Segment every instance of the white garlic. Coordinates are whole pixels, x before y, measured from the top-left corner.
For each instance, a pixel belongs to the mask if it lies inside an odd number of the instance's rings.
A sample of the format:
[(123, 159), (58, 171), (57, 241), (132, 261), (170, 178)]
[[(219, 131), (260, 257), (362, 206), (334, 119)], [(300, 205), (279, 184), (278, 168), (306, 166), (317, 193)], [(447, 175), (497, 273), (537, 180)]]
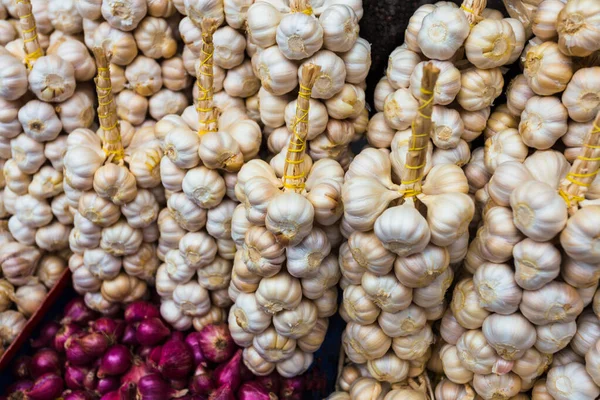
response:
[(428, 13), (424, 18), (418, 34), (418, 44), (421, 50), (427, 57), (439, 60), (449, 60), (463, 44), (469, 35), (469, 24), (464, 12), (457, 8), (443, 6), (435, 8), (432, 12)]

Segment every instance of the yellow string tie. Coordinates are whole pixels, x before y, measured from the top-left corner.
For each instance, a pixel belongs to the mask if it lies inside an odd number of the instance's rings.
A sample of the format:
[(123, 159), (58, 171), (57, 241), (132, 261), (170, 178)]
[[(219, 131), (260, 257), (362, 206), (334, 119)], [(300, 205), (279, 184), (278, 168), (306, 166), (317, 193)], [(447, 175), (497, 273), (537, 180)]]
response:
[[(477, 19), (478, 16), (476, 15), (474, 10), (463, 5), (462, 4), (460, 8), (467, 13), (474, 15)], [(476, 25), (475, 23), (471, 23), (469, 24), (471, 29)]]
[[(196, 108), (198, 114), (203, 113), (209, 113), (213, 111), (212, 103), (210, 107), (201, 107), (198, 103), (206, 101), (210, 102), (214, 99), (211, 93), (211, 88), (204, 87), (199, 79), (197, 79), (196, 84), (199, 90), (199, 94), (197, 99), (198, 105)], [(214, 51), (208, 52), (201, 48), (201, 53), (203, 56), (199, 68), (199, 74), (208, 77), (214, 77), (213, 68), (213, 63), (212, 63)], [(210, 132), (217, 132), (216, 127), (206, 128), (205, 127), (217, 122), (217, 118), (199, 118), (200, 129), (198, 131), (198, 135), (202, 136)]]
[(313, 15), (313, 11), (312, 7), (308, 7), (300, 12), (302, 12), (302, 13), (310, 16)]
[(563, 199), (567, 205), (567, 207), (571, 207), (573, 205), (577, 205), (577, 204), (586, 199), (582, 196), (578, 196), (569, 194), (560, 189), (558, 193)]
[[(306, 147), (306, 140), (299, 135), (297, 128), (299, 123), (303, 123), (308, 124), (309, 107), (308, 109), (302, 109), (297, 104), (297, 111), (301, 112), (300, 117), (296, 117), (291, 127), (292, 129), (293, 136), (288, 147), (288, 153), (301, 153), (305, 151)], [(304, 178), (306, 174), (304, 170), (298, 175), (290, 175), (284, 174), (283, 179), (283, 186), (288, 189), (301, 190), (305, 188)], [(301, 84), (298, 96), (303, 98), (309, 100), (312, 93), (312, 89)], [(286, 163), (294, 165), (299, 165), (304, 161), (303, 159), (297, 160), (292, 160), (286, 157)], [(297, 183), (291, 183), (287, 180), (301, 180)]]

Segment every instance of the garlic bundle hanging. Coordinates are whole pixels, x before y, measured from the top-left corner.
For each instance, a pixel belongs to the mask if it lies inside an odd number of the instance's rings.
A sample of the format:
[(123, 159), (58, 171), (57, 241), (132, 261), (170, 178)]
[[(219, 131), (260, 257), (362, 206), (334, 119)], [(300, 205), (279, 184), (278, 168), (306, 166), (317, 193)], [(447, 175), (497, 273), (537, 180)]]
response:
[[(431, 165), (431, 153), (434, 147), (429, 136), (437, 131), (438, 135), (433, 140), (436, 144), (444, 146), (441, 141), (444, 137), (451, 140), (453, 128), (461, 131), (465, 128), (452, 127), (454, 116), (450, 116), (452, 110), (433, 105), (437, 94), (441, 96), (448, 87), (445, 80), (435, 85), (440, 72), (435, 63), (423, 63), (420, 68), (418, 85), (414, 73), (410, 81), (422, 98), (414, 107), (413, 115), (417, 115), (412, 129), (395, 133), (391, 145), (391, 154), (382, 149), (364, 149), (350, 164), (343, 187), (344, 221), (350, 228), (348, 240), (340, 249), (340, 264), (342, 275), (347, 280), (340, 313), (349, 324), (343, 336), (344, 351), (352, 362), (373, 364), (373, 371), (381, 371), (379, 365), (387, 365), (387, 358), (404, 366), (372, 377), (395, 384), (420, 375), (424, 369), (410, 369), (409, 364), (420, 360), (424, 365), (429, 359), (434, 338), (431, 327), (431, 322), (441, 318), (447, 306), (443, 298), (452, 282), (454, 274), (450, 265), (460, 262), (464, 256), (469, 237), (468, 228), (475, 211), (473, 202), (466, 193), (470, 190), (466, 178), (460, 167), (450, 164)], [(404, 220), (400, 226), (393, 221)], [(438, 115), (434, 107), (440, 107)]]
[[(147, 283), (154, 283), (154, 273), (158, 265), (152, 244), (153, 237), (148, 238), (150, 243), (144, 244), (144, 229), (151, 226), (158, 216), (158, 203), (154, 195), (142, 187), (147, 187), (140, 178), (132, 173), (134, 164), (132, 160), (138, 152), (156, 145), (153, 133), (141, 130), (131, 137), (126, 151), (123, 145), (122, 133), (126, 134), (127, 125), (117, 120), (115, 97), (112, 92), (109, 62), (103, 48), (93, 48), (98, 68), (96, 83), (100, 128), (98, 136), (87, 129), (76, 130), (67, 138), (67, 151), (65, 155), (65, 177), (63, 185), (69, 188), (68, 201), (74, 209), (74, 227), (69, 237), (70, 249), (75, 253), (71, 258), (69, 265), (73, 275), (73, 285), (78, 292), (86, 292), (86, 299), (89, 306), (101, 312), (109, 312), (117, 303), (129, 303), (147, 295)], [(139, 264), (144, 266), (143, 272), (126, 266)], [(104, 299), (99, 302), (94, 300), (98, 295)]]
[(238, 175), (235, 193), (242, 204), (234, 211), (231, 230), (235, 235), (237, 250), (228, 290), (234, 304), (229, 314), (229, 322), (232, 335), (238, 345), (245, 347), (244, 362), (255, 374), (264, 375), (276, 369), (283, 376), (290, 377), (303, 373), (312, 363), (312, 354), (319, 348), (325, 337), (329, 317), (336, 312), (337, 282), (340, 278), (336, 257), (329, 252), (337, 245), (330, 236), (330, 230), (341, 216), (341, 183), (343, 179), (343, 170), (337, 161), (322, 159), (315, 163), (305, 154), (307, 137), (310, 130), (311, 91), (319, 73), (319, 66), (307, 63), (303, 68), (301, 83), (292, 124), (293, 135), (289, 140), (288, 149), (281, 151), (283, 166), (278, 166), (272, 159), (272, 167), (262, 160), (253, 160), (243, 166)]

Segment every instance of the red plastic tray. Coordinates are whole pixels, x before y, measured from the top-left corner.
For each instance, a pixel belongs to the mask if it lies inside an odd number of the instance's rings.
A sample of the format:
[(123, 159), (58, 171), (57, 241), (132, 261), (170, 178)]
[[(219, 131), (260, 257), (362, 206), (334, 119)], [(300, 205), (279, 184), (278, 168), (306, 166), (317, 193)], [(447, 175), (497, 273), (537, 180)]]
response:
[(41, 306), (30, 318), (22, 331), (6, 350), (0, 359), (0, 372), (6, 369), (10, 364), (12, 360), (26, 342), (28, 340), (32, 337), (32, 334), (36, 328), (60, 295), (71, 282), (71, 272), (67, 267), (56, 284), (50, 291), (49, 291)]

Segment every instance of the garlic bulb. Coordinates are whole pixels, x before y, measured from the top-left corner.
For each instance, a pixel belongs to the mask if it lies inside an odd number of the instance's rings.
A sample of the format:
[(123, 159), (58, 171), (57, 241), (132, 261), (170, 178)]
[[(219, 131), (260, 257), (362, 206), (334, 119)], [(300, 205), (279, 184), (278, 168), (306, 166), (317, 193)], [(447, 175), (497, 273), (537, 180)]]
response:
[(595, 230), (597, 229), (596, 220), (600, 213), (600, 209), (596, 206), (589, 206), (579, 210), (567, 221), (567, 224), (560, 237), (561, 244), (565, 252), (572, 258), (577, 261), (588, 263), (597, 263), (600, 259), (595, 250), (593, 245), (595, 236)]
[(483, 69), (475, 68), (471, 68), (462, 72), (460, 90), (457, 95), (457, 99), (461, 107), (468, 111), (478, 111), (486, 108), (492, 105), (494, 101), (502, 92), (504, 81), (502, 74), (498, 68)]
[[(10, 146), (12, 158), (21, 171), (26, 174), (33, 174), (38, 171), (45, 161), (44, 150), (44, 144), (28, 137), (23, 133), (10, 141)], [(5, 165), (4, 169), (9, 168)]]
[(18, 310), (21, 313), (26, 317), (29, 317), (35, 313), (40, 307), (47, 294), (47, 289), (43, 284), (32, 282), (26, 285), (21, 286), (15, 291), (14, 300)]
[(300, 10), (295, 10), (295, 12), (285, 15), (281, 20), (277, 28), (276, 37), (276, 41), (280, 50), (286, 58), (293, 60), (298, 60), (313, 56), (323, 45), (324, 37), (322, 26), (312, 13), (305, 13)]
[(584, 356), (600, 337), (600, 322), (596, 316), (589, 312), (585, 312), (577, 320), (577, 331), (571, 342), (571, 349), (580, 356)]
[(567, 323), (553, 323), (546, 325), (536, 327), (536, 332), (537, 340), (536, 338), (535, 348), (541, 352), (547, 354), (554, 354), (566, 347), (577, 332), (577, 323), (574, 321)]
[(276, 43), (276, 34), (282, 15), (277, 8), (267, 2), (258, 2), (248, 8), (247, 19), (247, 25), (248, 35), (251, 42), (263, 48), (268, 48)]
[(600, 393), (600, 388), (594, 382), (590, 376), (586, 371), (584, 365), (576, 362), (565, 365), (551, 368), (548, 373), (546, 382), (546, 386), (550, 395), (556, 400), (579, 399), (587, 399), (596, 398)]
[(600, 14), (600, 6), (596, 3), (584, 0), (568, 2), (560, 12), (557, 19), (558, 45), (563, 53), (571, 56), (584, 57), (599, 49), (598, 42), (599, 39), (598, 34), (592, 27)]
[(519, 118), (512, 115), (507, 105), (499, 105), (491, 114), (488, 119), (486, 127), (484, 131), (484, 135), (486, 139), (499, 133), (506, 129), (517, 128), (519, 123)]
[(481, 327), (490, 313), (479, 304), (479, 298), (477, 293), (474, 289), (474, 284), (472, 279), (464, 279), (455, 286), (450, 307), (455, 318), (462, 327), (469, 329), (477, 329)]
[[(532, 90), (527, 82), (527, 78), (522, 73), (511, 80), (506, 92), (508, 109), (514, 116), (520, 116), (523, 111), (524, 110), (529, 99), (535, 96), (535, 92)], [(560, 0), (547, 0), (552, 1), (560, 2)]]
[(465, 367), (458, 356), (458, 351), (456, 346), (445, 344), (440, 351), (440, 355), (445, 376), (451, 381), (457, 384), (464, 384), (470, 382), (474, 376), (473, 372)]
[(522, 290), (515, 281), (514, 274), (511, 268), (505, 264), (499, 264), (485, 263), (478, 268), (473, 278), (474, 287), (480, 299), (480, 305), (489, 311), (507, 315), (517, 311), (522, 297)]
[(380, 313), (380, 309), (370, 300), (362, 286), (356, 286), (352, 285), (344, 289), (343, 296), (343, 304), (347, 319), (362, 325), (368, 325), (374, 323)]
[(278, 362), (290, 358), (296, 348), (296, 340), (291, 338), (286, 337), (276, 332), (275, 328), (271, 327), (263, 332), (255, 336), (253, 340), (253, 347), (259, 355), (261, 355), (267, 362)]
[(253, 346), (249, 346), (243, 350), (243, 360), (245, 365), (252, 373), (260, 376), (264, 376), (270, 374), (275, 368), (275, 364), (266, 361), (256, 350)]
[(367, 361), (379, 358), (386, 354), (391, 345), (391, 340), (381, 329), (377, 324), (367, 325), (361, 325), (351, 322), (347, 326), (342, 337), (342, 344), (347, 355), (350, 360), (356, 363), (363, 363)]
[(276, 366), (277, 371), (281, 376), (289, 378), (295, 376), (300, 375), (307, 371), (313, 361), (313, 357), (314, 357), (312, 353), (306, 353), (298, 349), (297, 348), (289, 359), (278, 362)]
[(394, 265), (394, 269), (396, 276), (401, 283), (407, 287), (416, 288), (427, 286), (447, 269), (449, 265), (449, 256), (446, 248), (430, 244), (419, 253), (406, 257), (397, 257)]
[[(394, 89), (407, 88), (412, 85), (411, 78), (415, 73), (415, 69), (421, 61), (420, 55), (402, 46), (395, 49), (390, 55), (388, 61), (388, 65), (386, 71), (388, 82)], [(420, 85), (421, 77), (414, 81)], [(421, 76), (422, 74), (422, 67), (421, 69)]]
[(520, 309), (524, 316), (532, 322), (539, 325), (555, 322), (571, 322), (580, 314), (583, 308), (583, 304), (579, 295), (575, 289), (567, 284), (559, 282), (551, 282), (536, 291), (524, 291)]
[(75, 72), (71, 63), (62, 59), (56, 55), (48, 55), (37, 60), (28, 77), (30, 86), (32, 91), (40, 100), (50, 102), (61, 102), (66, 100), (73, 95), (75, 88)]
[[(343, 87), (346, 76), (345, 64), (341, 58), (330, 50), (320, 50), (310, 58), (304, 61), (302, 65), (312, 64), (320, 66), (320, 71), (317, 79), (314, 85), (311, 96), (318, 99), (329, 99), (339, 92)], [(301, 66), (298, 70), (298, 78), (302, 80), (303, 69)]]
[[(391, 208), (383, 212), (376, 222), (374, 228), (374, 232), (385, 248), (402, 257), (409, 256), (423, 251), (429, 241), (431, 234), (427, 223), (425, 219), (412, 205), (406, 203), (401, 206)], [(407, 222), (401, 226), (391, 223), (397, 220), (399, 218)]]
[(553, 41), (544, 42), (539, 45), (530, 47), (525, 53), (524, 74), (531, 89), (538, 95), (551, 95), (563, 91), (566, 87), (573, 74), (572, 60), (560, 51), (558, 45)]
[(565, 91), (562, 96), (562, 102), (568, 111), (570, 118), (578, 122), (586, 122), (593, 119), (600, 109), (600, 87), (594, 78), (600, 71), (600, 67), (594, 67), (592, 68), (582, 68), (575, 73), (566, 87)]
[(358, 37), (359, 28), (358, 23), (359, 19), (354, 11), (350, 6), (342, 4), (331, 4), (323, 11), (319, 17), (319, 22), (323, 29), (323, 47), (329, 50), (337, 52), (345, 52), (350, 50), (356, 41)]
[(27, 321), (25, 317), (19, 312), (12, 310), (6, 310), (0, 314), (0, 339), (2, 343), (6, 346), (13, 342), (16, 338), (22, 331)]
[(281, 271), (273, 277), (265, 278), (260, 281), (256, 294), (257, 302), (263, 311), (273, 314), (283, 310), (291, 310), (297, 307), (301, 300), (301, 286), (299, 281), (285, 272)]
[(513, 251), (515, 270), (515, 280), (520, 287), (527, 290), (535, 290), (539, 289), (556, 278), (560, 272), (561, 258), (560, 252), (550, 242), (537, 242), (528, 238), (514, 246)]
[(257, 74), (261, 81), (262, 85), (266, 90), (275, 95), (280, 96), (290, 92), (298, 85), (298, 75), (299, 71), (295, 64), (284, 56), (277, 46), (272, 46), (256, 54), (252, 59), (253, 68)]
[(564, 7), (565, 3), (560, 0), (545, 0), (540, 2), (533, 16), (532, 24), (531, 28), (535, 36), (543, 40), (552, 40), (558, 35), (557, 28), (557, 21), (559, 13)]
[(101, 10), (102, 15), (112, 27), (124, 31), (130, 31), (136, 28), (141, 20), (146, 15), (147, 9), (147, 4), (145, 1), (137, 0), (129, 0), (124, 2), (120, 2), (113, 0), (103, 0)]
[[(493, 348), (487, 341), (481, 330), (469, 330), (462, 334), (456, 343), (457, 355), (463, 366), (473, 373), (485, 375), (492, 373), (499, 373), (498, 369), (501, 365), (498, 356)], [(502, 373), (507, 372), (502, 370)]]
[(525, 144), (538, 149), (547, 149), (553, 146), (556, 141), (566, 133), (568, 128), (567, 123), (568, 116), (567, 110), (557, 97), (542, 97), (534, 96), (527, 101), (526, 106), (521, 116), (521, 121), (519, 125), (519, 132)]
[(407, 308), (395, 313), (382, 311), (378, 319), (378, 324), (387, 335), (392, 338), (413, 335), (417, 334), (424, 329), (427, 323), (425, 312), (423, 309), (415, 305), (411, 304)]
[(62, 128), (62, 124), (56, 115), (54, 108), (49, 104), (36, 100), (32, 100), (21, 107), (18, 114), (20, 122), (26, 135), (33, 139), (41, 142), (54, 140), (58, 135)]
[(475, 374), (473, 378), (473, 387), (478, 394), (485, 399), (500, 399), (504, 398), (507, 399), (512, 398), (518, 394), (521, 389), (521, 379), (518, 375), (509, 372), (508, 374), (504, 375), (491, 374), (487, 375), (483, 375)]
[(278, 333), (284, 336), (296, 339), (298, 339), (310, 333), (317, 323), (317, 309), (315, 305), (311, 300), (303, 299), (295, 309), (283, 311), (277, 314), (273, 318), (273, 324)]
[(456, 52), (463, 44), (469, 35), (469, 23), (463, 11), (457, 8), (443, 6), (436, 8), (425, 16), (423, 20), (417, 36), (418, 40), (418, 45), (423, 54), (429, 58), (440, 60), (447, 60), (453, 57)]
[(517, 161), (522, 162), (526, 157), (528, 153), (527, 147), (516, 129), (509, 128), (501, 131), (486, 140), (485, 145), (484, 162), (489, 172), (494, 172), (498, 165), (508, 161)]
[(409, 368), (408, 362), (399, 358), (392, 352), (389, 352), (382, 357), (367, 362), (367, 367), (371, 376), (381, 382), (385, 382), (394, 383), (403, 381), (407, 377)]
[[(487, 69), (498, 67), (506, 64), (510, 61), (517, 44), (515, 34), (509, 22), (505, 20), (484, 19), (472, 28), (471, 32), (465, 42), (465, 49), (467, 58), (476, 68)], [(522, 42), (518, 45), (522, 46)]]
[(398, 130), (404, 130), (408, 128), (416, 116), (418, 105), (418, 101), (416, 100), (408, 89), (399, 89), (386, 97), (383, 111), (386, 121), (389, 125), (391, 127)]
[(407, 48), (415, 52), (421, 52), (418, 42), (418, 35), (421, 29), (422, 25), (423, 19), (436, 8), (436, 5), (430, 4), (423, 4), (418, 8), (410, 18), (404, 35)]

